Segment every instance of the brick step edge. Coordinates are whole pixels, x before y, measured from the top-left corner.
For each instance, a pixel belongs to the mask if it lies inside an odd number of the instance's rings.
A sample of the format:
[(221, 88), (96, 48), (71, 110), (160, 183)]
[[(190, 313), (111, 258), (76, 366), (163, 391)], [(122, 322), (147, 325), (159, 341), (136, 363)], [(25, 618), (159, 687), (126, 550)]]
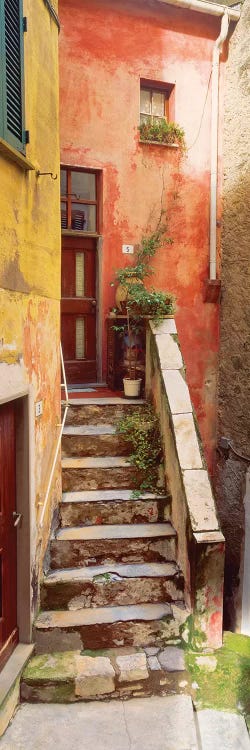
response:
[(119, 648), (104, 650), (100, 652), (87, 650), (45, 654), (33, 657), (30, 661), (23, 674), (21, 684), (21, 700), (30, 702), (59, 703), (74, 702), (83, 700), (118, 699), (133, 697), (143, 697), (155, 694), (164, 695), (176, 693), (183, 694), (192, 694), (192, 686), (191, 677), (186, 669), (184, 651), (178, 647), (170, 645), (162, 649), (155, 647), (151, 647), (143, 649)]

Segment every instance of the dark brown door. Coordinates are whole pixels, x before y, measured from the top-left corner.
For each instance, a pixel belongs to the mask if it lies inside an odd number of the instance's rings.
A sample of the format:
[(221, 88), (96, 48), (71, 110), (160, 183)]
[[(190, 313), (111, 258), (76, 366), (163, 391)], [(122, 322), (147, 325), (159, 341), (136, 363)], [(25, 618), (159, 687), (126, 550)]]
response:
[(74, 237), (62, 237), (62, 271), (61, 316), (61, 329), (62, 347), (65, 366), (66, 377), (68, 384), (78, 384), (96, 381), (97, 376), (96, 367), (96, 246), (94, 238)]
[(16, 460), (15, 437), (15, 405), (11, 402), (0, 407), (0, 588), (0, 669), (3, 665), (18, 641), (17, 616), (17, 529), (14, 525), (16, 508)]

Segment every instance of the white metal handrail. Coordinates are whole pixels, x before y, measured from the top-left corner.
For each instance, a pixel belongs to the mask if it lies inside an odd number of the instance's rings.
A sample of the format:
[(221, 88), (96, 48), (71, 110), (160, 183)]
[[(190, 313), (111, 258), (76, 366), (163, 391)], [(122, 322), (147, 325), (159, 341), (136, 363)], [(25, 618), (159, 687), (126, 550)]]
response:
[(50, 475), (47, 489), (39, 523), (39, 527), (42, 527), (48, 500), (50, 492), (56, 464), (58, 456), (59, 448), (61, 443), (61, 439), (66, 419), (68, 409), (69, 405), (68, 391), (64, 363), (61, 342), (60, 343), (60, 354), (61, 364), (63, 379), (63, 385), (65, 392), (65, 409), (62, 421), (58, 426), (60, 427), (60, 431), (56, 445), (56, 449)]

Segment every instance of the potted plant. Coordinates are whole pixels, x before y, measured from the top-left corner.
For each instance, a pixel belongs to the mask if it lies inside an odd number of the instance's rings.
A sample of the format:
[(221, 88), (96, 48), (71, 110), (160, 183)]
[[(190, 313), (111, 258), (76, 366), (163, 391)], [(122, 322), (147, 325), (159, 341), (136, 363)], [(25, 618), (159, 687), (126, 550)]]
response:
[(138, 356), (141, 350), (140, 335), (142, 331), (142, 323), (139, 316), (135, 318), (130, 316), (129, 305), (126, 308), (126, 323), (118, 325), (114, 325), (113, 328), (121, 334), (123, 335), (123, 339), (127, 364), (127, 375), (123, 378), (124, 394), (125, 398), (138, 398), (140, 395), (140, 391), (142, 379), (139, 375), (139, 367)]
[(157, 324), (161, 319), (174, 313), (174, 298), (171, 293), (156, 290), (152, 287), (148, 289), (144, 284), (144, 280), (154, 272), (149, 261), (155, 254), (157, 249), (164, 243), (172, 243), (172, 239), (166, 236), (166, 224), (162, 224), (160, 219), (156, 229), (152, 234), (143, 238), (136, 251), (135, 262), (132, 266), (126, 266), (116, 271), (116, 280), (118, 284), (115, 295), (117, 312), (126, 315), (126, 323), (121, 325), (114, 325), (114, 330), (123, 333), (127, 351), (128, 374), (123, 380), (125, 397), (138, 397), (140, 392), (141, 379), (138, 375), (139, 336), (144, 324), (144, 318), (151, 318)]

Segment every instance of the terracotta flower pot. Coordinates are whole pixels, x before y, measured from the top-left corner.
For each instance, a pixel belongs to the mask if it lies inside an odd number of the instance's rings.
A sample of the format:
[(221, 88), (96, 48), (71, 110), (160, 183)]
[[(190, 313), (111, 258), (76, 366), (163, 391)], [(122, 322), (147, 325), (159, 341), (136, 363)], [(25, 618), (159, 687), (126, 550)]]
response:
[(129, 290), (128, 285), (139, 284), (143, 284), (142, 280), (141, 280), (134, 276), (132, 276), (127, 279), (126, 285), (119, 284), (115, 292), (115, 300), (116, 306), (120, 312), (122, 312), (126, 311), (126, 302), (129, 297)]

